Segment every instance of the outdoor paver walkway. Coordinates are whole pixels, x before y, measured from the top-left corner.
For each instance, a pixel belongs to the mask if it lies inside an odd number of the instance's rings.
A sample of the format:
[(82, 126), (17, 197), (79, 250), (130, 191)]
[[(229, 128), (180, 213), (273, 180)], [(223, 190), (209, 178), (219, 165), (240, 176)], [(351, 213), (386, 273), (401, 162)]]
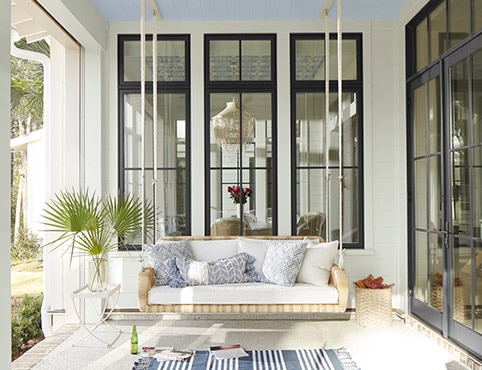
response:
[(12, 362), (11, 367), (12, 370), (26, 370), (31, 369), (60, 344), (78, 330), (81, 324), (66, 324), (57, 330), (53, 336), (46, 338), (14, 361)]

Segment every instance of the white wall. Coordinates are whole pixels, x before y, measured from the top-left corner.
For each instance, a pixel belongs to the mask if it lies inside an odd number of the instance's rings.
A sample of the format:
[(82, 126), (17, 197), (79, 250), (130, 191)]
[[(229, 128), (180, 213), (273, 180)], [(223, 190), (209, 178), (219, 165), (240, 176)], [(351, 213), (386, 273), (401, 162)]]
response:
[[(0, 290), (0, 316), (2, 320), (3, 328), (0, 333), (0, 369), (11, 369), (11, 316), (10, 283), (11, 279), (10, 272), (10, 232), (10, 128), (8, 124), (2, 124), (0, 127), (0, 174), (0, 208), (1, 212), (0, 221), (0, 254), (0, 278), (3, 286)], [(10, 122), (10, 9), (11, 3), (4, 1), (0, 3), (0, 122)]]

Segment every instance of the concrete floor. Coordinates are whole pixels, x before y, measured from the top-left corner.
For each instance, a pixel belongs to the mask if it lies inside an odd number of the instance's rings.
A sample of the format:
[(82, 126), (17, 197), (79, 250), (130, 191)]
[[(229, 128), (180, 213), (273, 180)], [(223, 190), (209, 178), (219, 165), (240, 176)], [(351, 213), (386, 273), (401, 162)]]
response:
[(350, 353), (353, 359), (362, 370), (451, 370), (482, 369), (479, 364), (442, 345), (440, 339), (429, 338), (418, 330), (416, 325), (407, 323), (399, 317), (394, 316), (393, 324), (386, 328), (366, 328), (357, 324), (353, 316), (349, 314), (327, 316), (320, 319), (283, 316), (283, 319), (257, 317), (253, 319), (248, 315), (234, 319), (213, 315), (121, 315), (110, 322), (119, 332), (106, 325), (102, 325), (95, 332), (101, 339), (113, 343), (111, 347), (106, 347), (104, 343), (93, 337), (88, 337), (75, 345), (86, 333), (85, 329), (76, 325), (64, 327), (56, 333), (12, 363), (12, 369), (25, 369), (48, 370), (59, 369), (78, 370), (131, 369), (137, 357), (129, 353), (131, 326), (136, 323), (139, 337), (139, 346), (173, 347), (177, 349), (208, 349), (211, 345), (239, 343), (246, 349), (269, 349), (334, 348), (345, 347)]

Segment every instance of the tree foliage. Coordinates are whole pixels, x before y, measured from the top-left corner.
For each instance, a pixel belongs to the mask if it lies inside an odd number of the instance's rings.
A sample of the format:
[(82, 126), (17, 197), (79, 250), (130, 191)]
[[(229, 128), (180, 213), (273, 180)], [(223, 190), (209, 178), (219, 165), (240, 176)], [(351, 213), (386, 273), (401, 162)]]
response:
[[(11, 136), (16, 137), (29, 131), (43, 127), (44, 81), (44, 69), (41, 63), (34, 61), (18, 58), (11, 56)], [(48, 43), (44, 40), (39, 41), (29, 44), (23, 39), (16, 43), (16, 47), (26, 50), (37, 52), (49, 56), (50, 54)]]

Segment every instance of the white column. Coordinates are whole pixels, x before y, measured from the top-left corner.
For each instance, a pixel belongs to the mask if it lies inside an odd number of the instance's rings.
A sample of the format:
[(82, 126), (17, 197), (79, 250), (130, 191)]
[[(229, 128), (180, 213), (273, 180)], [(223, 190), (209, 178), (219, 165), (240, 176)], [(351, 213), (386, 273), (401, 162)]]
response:
[[(3, 329), (0, 334), (0, 369), (11, 369), (11, 338), (10, 287), (11, 283), (10, 268), (10, 229), (10, 124), (2, 124), (0, 127), (0, 173), (3, 173), (0, 177), (0, 208), (2, 212), (0, 227), (0, 244), (4, 247), (0, 249), (0, 278), (4, 288), (0, 290), (0, 315), (3, 325)], [(0, 2), (0, 50), (4, 50), (0, 54), (0, 96), (0, 121), (4, 123), (10, 122), (10, 23), (11, 3), (6, 1)]]
[[(278, 82), (278, 161), (278, 235), (291, 235), (291, 202), (286, 199), (290, 198), (286, 195), (294, 196), (295, 189), (291, 189), (290, 152), (287, 148), (290, 148), (290, 118), (291, 114), (289, 100), (290, 102), (290, 83), (289, 78), (279, 77)], [(278, 76), (290, 76), (289, 53), (289, 32), (280, 32), (278, 35), (277, 65), (278, 71)]]
[(204, 42), (202, 33), (193, 33), (191, 36), (191, 58), (196, 63), (191, 63), (191, 76), (192, 80), (191, 85), (191, 190), (192, 196), (191, 200), (192, 204), (191, 208), (192, 220), (192, 235), (204, 235), (204, 207), (210, 207), (209, 203), (205, 205), (204, 195), (207, 190), (204, 187), (204, 166), (199, 164), (205, 164), (204, 149), (204, 99), (203, 70), (204, 66), (203, 59), (203, 48)]

